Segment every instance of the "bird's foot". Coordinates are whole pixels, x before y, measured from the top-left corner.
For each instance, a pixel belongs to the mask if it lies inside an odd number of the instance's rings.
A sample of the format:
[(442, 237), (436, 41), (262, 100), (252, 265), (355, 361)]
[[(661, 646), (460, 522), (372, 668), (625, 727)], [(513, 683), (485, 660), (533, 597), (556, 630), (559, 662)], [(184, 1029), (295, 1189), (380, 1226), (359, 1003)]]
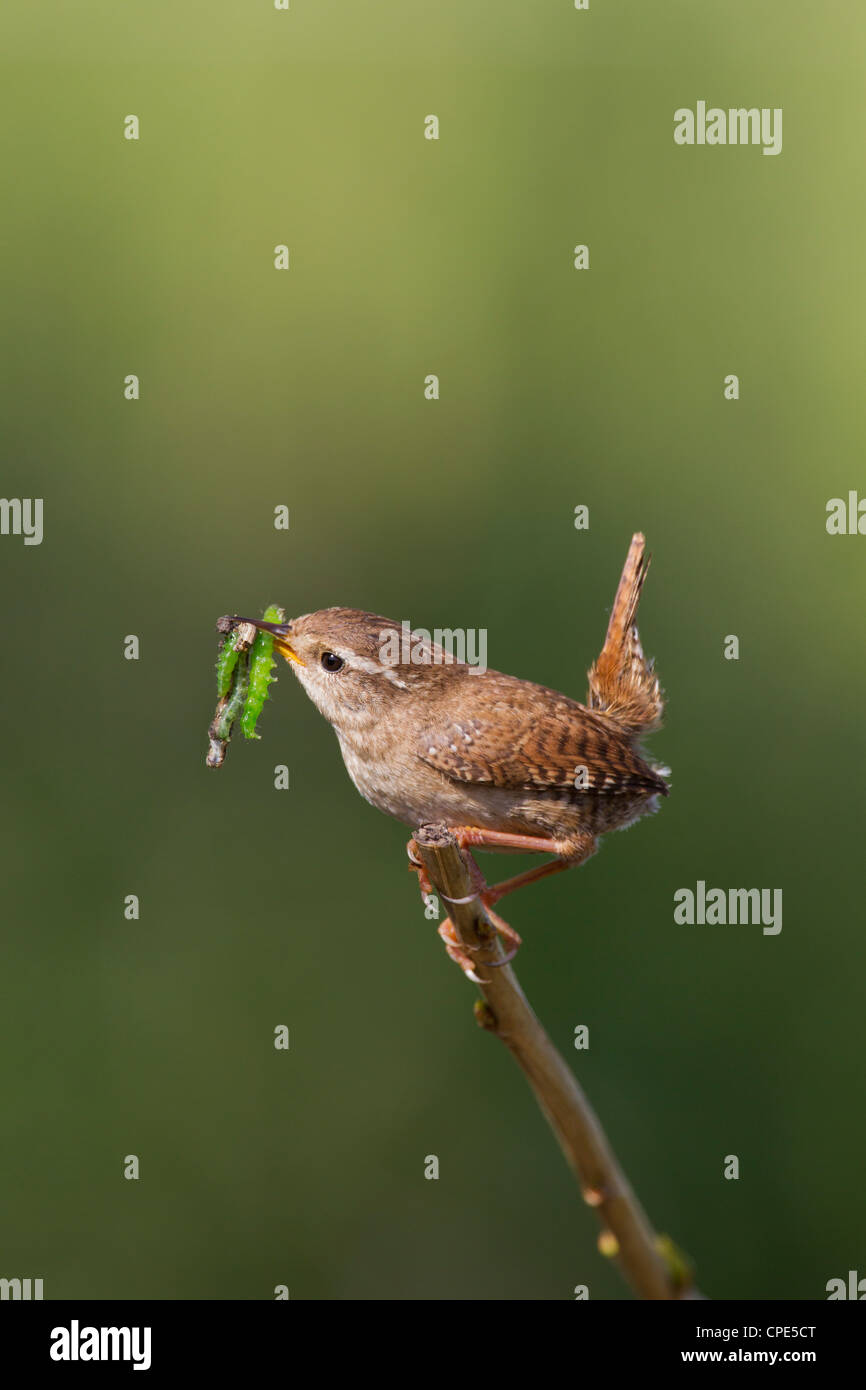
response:
[[(491, 909), (502, 894), (494, 887), (488, 886), (480, 869), (472, 855), (468, 852), (467, 857), (475, 892), (459, 902), (467, 904), (477, 899), (484, 908), (490, 924), (507, 945), (505, 954), (498, 959), (480, 962), (493, 967), (501, 967), (513, 960), (522, 942), (520, 935), (498, 914)], [(451, 920), (447, 917), (437, 929), (444, 942), (450, 958), (460, 965), (467, 977), (476, 983), (488, 983), (479, 978), (475, 970), (476, 963), (468, 953)], [(418, 853), (418, 847), (414, 838), (407, 843), (408, 865), (409, 870), (417, 873), (420, 891), (426, 907), (428, 897), (436, 893)], [(453, 901), (442, 895), (446, 903)]]
[(437, 930), (445, 943), (450, 958), (460, 965), (467, 977), (477, 983), (490, 983), (479, 979), (475, 971), (475, 963), (493, 967), (500, 967), (512, 962), (523, 940), (516, 931), (485, 903), (485, 893), (478, 893), (463, 901), (470, 902), (477, 898), (485, 909), (487, 919), (496, 932), (508, 944), (505, 954), (495, 959), (486, 958), (477, 962), (468, 954), (465, 944), (450, 919), (446, 918)]
[(465, 945), (456, 928), (448, 917), (437, 928), (438, 933), (443, 941), (449, 958), (461, 967), (467, 979), (480, 985), (490, 983), (478, 975), (475, 968), (476, 963), (467, 951)]
[(499, 935), (508, 946), (504, 955), (498, 959), (483, 962), (486, 964), (497, 967), (503, 966), (513, 960), (522, 944), (522, 938), (515, 929), (496, 913), (492, 909), (492, 905), (497, 899), (494, 889), (480, 894), (480, 899), (485, 908), (488, 919)]

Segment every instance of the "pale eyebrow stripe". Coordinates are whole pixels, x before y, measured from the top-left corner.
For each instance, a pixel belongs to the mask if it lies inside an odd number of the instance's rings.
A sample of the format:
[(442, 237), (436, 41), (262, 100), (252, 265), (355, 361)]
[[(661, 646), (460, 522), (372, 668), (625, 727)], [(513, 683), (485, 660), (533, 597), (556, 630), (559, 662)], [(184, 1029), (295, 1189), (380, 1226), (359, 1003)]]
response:
[(337, 647), (331, 649), (350, 666), (354, 666), (369, 674), (378, 675), (383, 675), (394, 684), (403, 689), (407, 689), (406, 683), (399, 678), (394, 669), (367, 658), (362, 657), (358, 653)]

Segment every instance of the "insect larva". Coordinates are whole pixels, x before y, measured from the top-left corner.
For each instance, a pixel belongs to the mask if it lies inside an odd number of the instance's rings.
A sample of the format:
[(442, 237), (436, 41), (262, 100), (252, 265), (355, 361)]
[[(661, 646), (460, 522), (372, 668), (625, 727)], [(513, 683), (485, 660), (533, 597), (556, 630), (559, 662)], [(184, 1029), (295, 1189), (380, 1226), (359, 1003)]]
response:
[[(261, 738), (255, 731), (265, 701), (268, 697), (268, 686), (276, 679), (272, 674), (275, 663), (273, 654), (274, 640), (272, 634), (259, 629), (249, 655), (249, 680), (241, 722), (245, 738)], [(266, 609), (263, 620), (273, 623), (285, 623), (285, 611), (274, 604)]]
[[(217, 667), (218, 702), (214, 718), (208, 730), (209, 744), (206, 765), (213, 768), (220, 768), (224, 761), (232, 727), (242, 708), (248, 687), (248, 657), (249, 633), (234, 629), (228, 631), (219, 653)], [(219, 631), (227, 631), (222, 618), (217, 626)]]
[(234, 673), (238, 658), (238, 653), (236, 645), (236, 635), (233, 630), (226, 638), (220, 650), (217, 663), (217, 682), (218, 698), (221, 700), (229, 695), (234, 679)]
[[(254, 622), (226, 616), (217, 621), (217, 630), (225, 636), (217, 660), (218, 703), (214, 718), (209, 728), (209, 749), (206, 759), (207, 766), (216, 768), (222, 766), (233, 726), (239, 717), (245, 738), (260, 738), (255, 729), (274, 677), (273, 634), (257, 629)], [(285, 611), (277, 605), (270, 605), (264, 615), (263, 622), (285, 624)]]
[(241, 711), (247, 694), (249, 678), (248, 653), (242, 652), (237, 655), (237, 663), (235, 667), (233, 688), (223, 708), (215, 720), (215, 732), (218, 739), (228, 740), (234, 723)]

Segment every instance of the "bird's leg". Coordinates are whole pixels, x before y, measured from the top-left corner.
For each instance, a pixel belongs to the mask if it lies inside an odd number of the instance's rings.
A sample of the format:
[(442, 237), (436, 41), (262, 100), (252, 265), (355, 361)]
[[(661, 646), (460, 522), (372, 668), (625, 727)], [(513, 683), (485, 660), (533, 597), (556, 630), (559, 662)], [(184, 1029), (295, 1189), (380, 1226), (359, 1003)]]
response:
[(566, 842), (548, 838), (494, 831), (473, 827), (460, 827), (454, 832), (462, 848), (474, 847), (522, 850), (531, 853), (546, 852), (557, 856), (551, 861), (492, 886), (485, 885), (482, 896), (486, 906), (491, 906), (507, 894), (550, 875), (585, 862), (596, 850), (597, 842), (594, 836), (585, 834), (576, 839)]
[[(493, 965), (503, 965), (513, 959), (522, 942), (518, 933), (497, 914), (492, 911), (492, 906), (503, 897), (517, 889), (584, 862), (596, 851), (597, 842), (594, 836), (586, 835), (577, 840), (566, 843), (547, 838), (489, 830), (477, 827), (459, 827), (454, 831), (459, 844), (468, 851), (469, 846), (522, 850), (529, 852), (547, 852), (558, 856), (550, 861), (492, 886), (485, 884), (478, 895), (488, 912), (488, 916), (498, 932), (511, 946), (503, 960), (487, 963)], [(480, 877), (481, 873), (470, 851), (469, 859)]]
[(486, 906), (491, 906), (503, 897), (519, 888), (540, 880), (550, 875), (573, 867), (573, 861), (557, 858), (492, 886), (488, 887), (483, 897)]
[(551, 853), (559, 856), (566, 855), (571, 856), (574, 848), (572, 841), (558, 841), (550, 837), (498, 831), (474, 826), (450, 827), (461, 848), (477, 848), (504, 849), (534, 853)]
[[(470, 826), (452, 828), (458, 845), (466, 851), (475, 892), (470, 897), (477, 897), (486, 910), (490, 923), (507, 944), (506, 954), (501, 960), (483, 962), (492, 966), (501, 966), (512, 961), (523, 939), (506, 921), (493, 911), (493, 905), (510, 892), (585, 861), (597, 848), (595, 837), (587, 835), (576, 841), (558, 841), (549, 837), (515, 834)], [(530, 853), (546, 852), (556, 856), (553, 860), (492, 886), (488, 885), (472, 853), (472, 848), (508, 849)], [(461, 966), (468, 978), (481, 983), (474, 971), (474, 964), (450, 919), (446, 919), (438, 929), (450, 957)], [(435, 891), (418, 856), (416, 841), (410, 840), (407, 849), (410, 860), (409, 867), (418, 873), (422, 897)]]

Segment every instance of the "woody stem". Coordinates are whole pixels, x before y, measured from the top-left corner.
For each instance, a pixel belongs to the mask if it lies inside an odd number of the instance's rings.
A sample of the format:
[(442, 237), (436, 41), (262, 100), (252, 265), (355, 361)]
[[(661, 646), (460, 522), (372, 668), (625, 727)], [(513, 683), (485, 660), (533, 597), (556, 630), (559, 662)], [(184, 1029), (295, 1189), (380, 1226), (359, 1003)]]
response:
[[(597, 1210), (605, 1232), (615, 1237), (616, 1256), (623, 1274), (638, 1296), (649, 1301), (702, 1297), (675, 1274), (673, 1265), (663, 1256), (654, 1233), (580, 1085), (552, 1043), (529, 1004), (510, 965), (479, 972), (489, 978), (478, 986), (484, 1001), (475, 1004), (477, 1022), (504, 1042), (525, 1074), (579, 1184), (585, 1200)], [(435, 890), (446, 902), (448, 915), (473, 959), (502, 959), (502, 949), (477, 894), (469, 864), (453, 833), (444, 826), (424, 826), (415, 832), (414, 845)]]

